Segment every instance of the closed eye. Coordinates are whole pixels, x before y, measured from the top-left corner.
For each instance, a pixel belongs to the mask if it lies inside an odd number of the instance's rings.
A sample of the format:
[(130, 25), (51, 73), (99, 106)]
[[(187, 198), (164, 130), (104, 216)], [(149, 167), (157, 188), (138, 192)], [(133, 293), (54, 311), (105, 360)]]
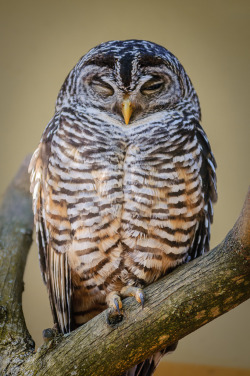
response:
[(158, 78), (153, 78), (148, 81), (142, 85), (141, 89), (140, 90), (143, 95), (149, 95), (159, 91), (163, 88), (164, 84), (164, 82), (160, 77)]
[(114, 90), (113, 87), (106, 82), (101, 79), (102, 78), (96, 77), (92, 80), (91, 84), (92, 88), (99, 94), (106, 97), (108, 96), (112, 96), (114, 94)]

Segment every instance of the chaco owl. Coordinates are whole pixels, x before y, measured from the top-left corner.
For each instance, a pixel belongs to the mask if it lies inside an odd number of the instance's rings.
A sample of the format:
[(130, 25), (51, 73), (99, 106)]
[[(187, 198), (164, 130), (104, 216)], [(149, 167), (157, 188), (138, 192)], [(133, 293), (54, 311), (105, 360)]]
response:
[[(215, 161), (206, 135), (200, 124), (201, 117), (198, 97), (186, 72), (176, 57), (164, 48), (152, 42), (137, 40), (107, 42), (95, 47), (82, 57), (67, 77), (58, 95), (54, 116), (43, 133), (40, 143), (33, 156), (30, 165), (33, 206), (41, 269), (48, 291), (54, 319), (62, 332), (66, 333), (85, 323), (108, 307), (113, 311), (122, 312), (122, 297), (133, 296), (140, 304), (144, 304), (143, 288), (170, 272), (175, 267), (199, 256), (209, 250), (210, 226), (213, 216), (212, 203), (217, 200), (216, 186)], [(159, 360), (167, 349), (129, 370), (126, 375), (151, 375)]]

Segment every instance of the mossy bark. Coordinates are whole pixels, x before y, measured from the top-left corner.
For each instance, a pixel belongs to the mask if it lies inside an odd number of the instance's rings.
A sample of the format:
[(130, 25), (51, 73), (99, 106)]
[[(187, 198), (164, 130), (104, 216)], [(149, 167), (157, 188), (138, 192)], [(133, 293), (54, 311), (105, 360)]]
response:
[[(79, 329), (66, 336), (58, 335), (44, 345), (35, 353), (23, 319), (21, 307), (22, 275), (28, 247), (31, 241), (30, 235), (32, 218), (28, 195), (20, 196), (16, 203), (10, 199), (15, 208), (20, 204), (22, 209), (14, 209), (21, 215), (13, 227), (9, 218), (10, 207), (5, 212), (3, 225), (6, 230), (6, 239), (2, 247), (1, 258), (5, 257), (6, 261), (1, 261), (4, 265), (3, 279), (1, 272), (0, 282), (4, 292), (2, 306), (4, 306), (2, 317), (3, 329), (0, 342), (3, 364), (0, 368), (4, 375), (104, 375), (117, 375), (161, 349), (175, 342), (243, 302), (250, 297), (250, 231), (249, 227), (250, 209), (250, 192), (238, 221), (222, 243), (205, 255), (179, 268), (168, 276), (146, 288), (145, 293), (146, 298), (144, 310), (131, 298), (123, 300), (123, 319), (111, 326), (107, 324), (107, 310), (99, 315)], [(11, 268), (5, 266), (10, 257), (12, 261)], [(16, 309), (19, 313), (14, 320), (12, 316)], [(7, 278), (16, 283), (5, 284)], [(9, 305), (9, 291), (13, 291)], [(6, 357), (11, 355), (12, 363)], [(23, 218), (24, 211), (28, 217)], [(8, 194), (12, 195), (10, 187)], [(14, 256), (9, 256), (11, 250)], [(0, 216), (3, 218), (3, 209)]]

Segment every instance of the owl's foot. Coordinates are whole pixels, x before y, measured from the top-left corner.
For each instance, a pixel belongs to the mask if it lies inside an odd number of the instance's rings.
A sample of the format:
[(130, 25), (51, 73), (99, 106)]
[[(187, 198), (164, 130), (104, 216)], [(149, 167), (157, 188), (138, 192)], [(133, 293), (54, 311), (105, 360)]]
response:
[(142, 289), (137, 287), (129, 286), (124, 286), (121, 291), (121, 295), (123, 298), (126, 297), (133, 296), (137, 301), (139, 303), (142, 305), (142, 309), (144, 306), (145, 297)]
[(123, 320), (122, 303), (121, 298), (118, 291), (113, 291), (109, 293), (106, 298), (106, 302), (110, 309), (107, 312), (107, 316), (106, 318), (108, 325), (112, 326), (116, 325)]
[(48, 347), (49, 348), (53, 346), (53, 343), (59, 335), (58, 324), (54, 324), (53, 328), (44, 329), (42, 333), (43, 338), (44, 342)]
[(137, 301), (139, 303), (144, 307), (144, 303), (145, 299), (143, 291), (141, 288), (139, 288), (131, 286), (126, 286), (121, 289), (120, 293), (116, 291), (113, 291), (108, 294), (106, 298), (107, 305), (108, 305), (110, 309), (107, 314), (107, 323), (112, 326), (117, 324), (123, 320), (122, 304), (121, 297), (123, 298), (133, 296)]
[(106, 299), (107, 305), (112, 309), (110, 310), (115, 311), (119, 314), (121, 314), (122, 304), (121, 297), (120, 297), (118, 292), (117, 291), (113, 291), (107, 295)]

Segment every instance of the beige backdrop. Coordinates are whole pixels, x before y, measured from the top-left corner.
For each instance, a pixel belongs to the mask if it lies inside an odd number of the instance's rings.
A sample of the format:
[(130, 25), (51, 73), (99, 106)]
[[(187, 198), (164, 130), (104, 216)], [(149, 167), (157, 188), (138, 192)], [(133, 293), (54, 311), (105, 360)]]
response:
[[(180, 60), (190, 76), (199, 95), (202, 108), (203, 119), (202, 123), (209, 137), (218, 165), (218, 181), (219, 201), (215, 208), (215, 218), (212, 230), (212, 246), (220, 241), (233, 224), (240, 211), (249, 182), (249, 74), (250, 58), (249, 49), (250, 1), (236, 0), (189, 0), (167, 1), (155, 0), (97, 1), (63, 0), (47, 1), (10, 0), (1, 2), (1, 18), (0, 22), (1, 34), (1, 140), (0, 155), (1, 171), (0, 194), (2, 194), (25, 155), (36, 148), (43, 130), (53, 114), (54, 105), (58, 90), (67, 74), (80, 57), (92, 47), (104, 41), (118, 39), (146, 39), (161, 44), (172, 51)], [(223, 365), (250, 368), (250, 306), (249, 301), (182, 340), (171, 361)], [(38, 264), (36, 247), (34, 246), (29, 256), (25, 277), (24, 307), (27, 324), (38, 345), (41, 344), (41, 331), (52, 324), (46, 292), (42, 284)]]

